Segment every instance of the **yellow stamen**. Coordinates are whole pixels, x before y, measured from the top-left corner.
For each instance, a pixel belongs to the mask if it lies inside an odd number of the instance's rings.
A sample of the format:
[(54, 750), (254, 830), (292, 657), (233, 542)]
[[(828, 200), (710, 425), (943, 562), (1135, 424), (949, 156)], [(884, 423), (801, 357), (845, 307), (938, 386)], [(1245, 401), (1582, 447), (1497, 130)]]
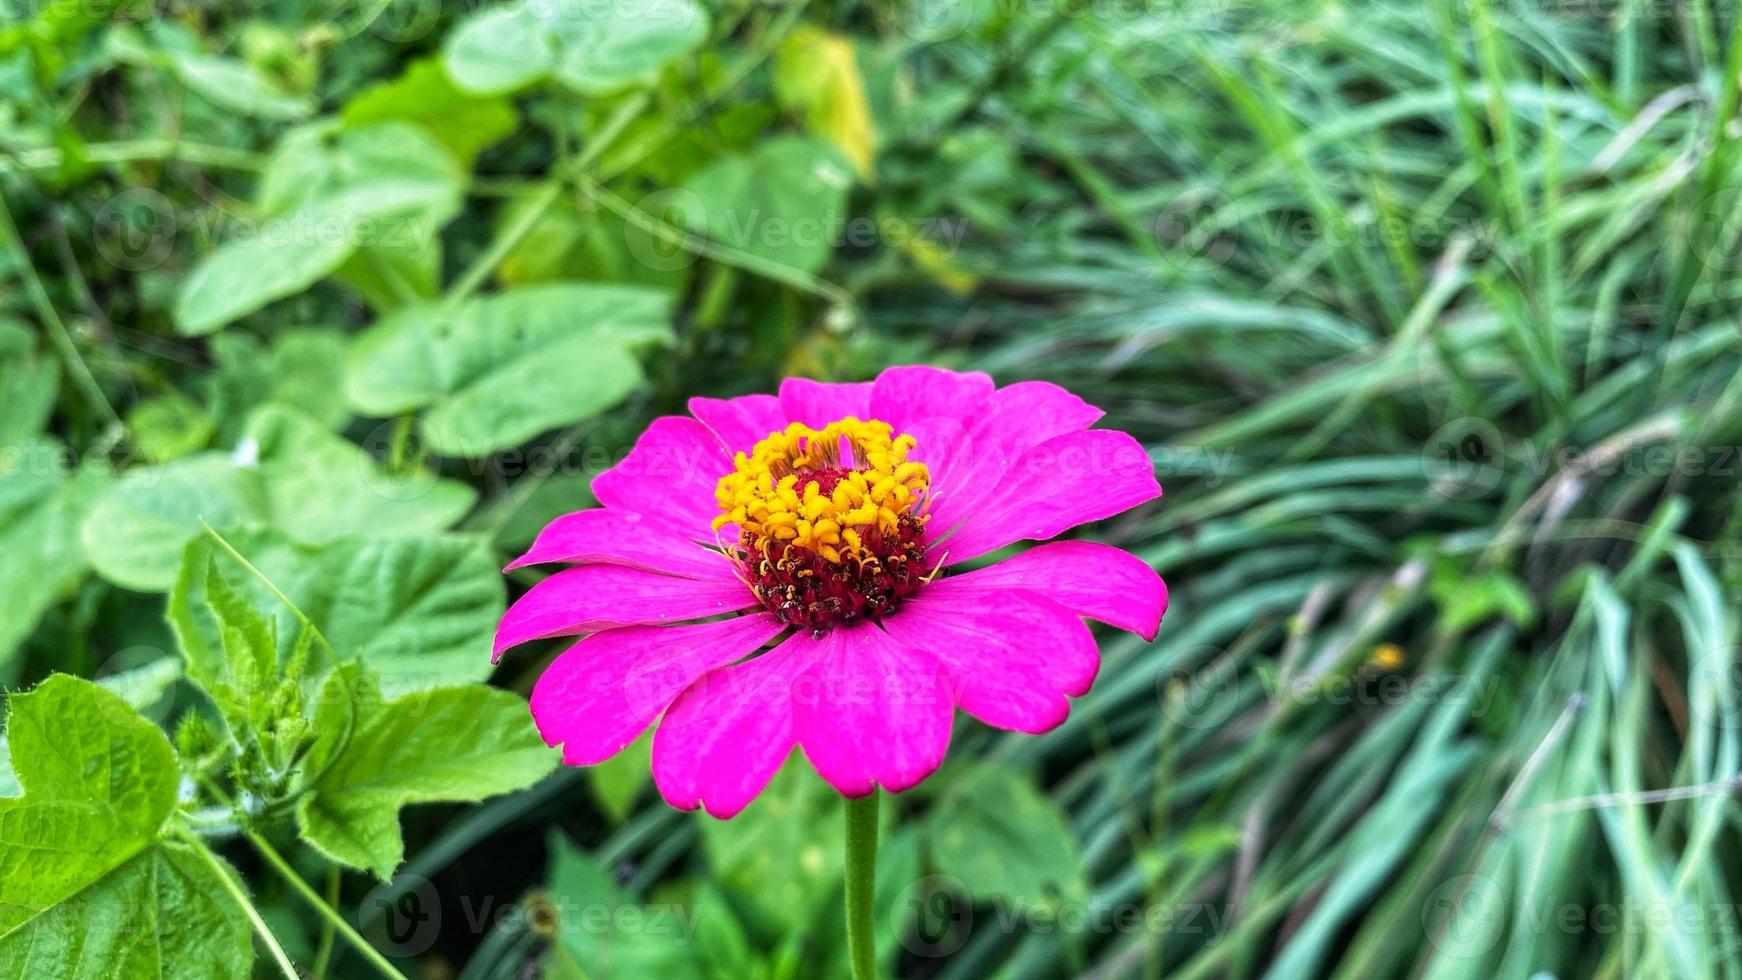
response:
[(846, 417), (819, 430), (795, 422), (759, 441), (750, 453), (737, 453), (734, 471), (721, 478), (715, 492), (721, 512), (713, 521), (715, 529), (736, 523), (747, 542), (776, 540), (814, 552), (831, 563), (862, 562), (873, 557), (864, 540), (875, 533), (894, 533), (902, 517), (912, 514), (924, 500), (930, 474), (925, 464), (907, 459), (916, 442), (908, 435), (895, 436), (889, 423)]

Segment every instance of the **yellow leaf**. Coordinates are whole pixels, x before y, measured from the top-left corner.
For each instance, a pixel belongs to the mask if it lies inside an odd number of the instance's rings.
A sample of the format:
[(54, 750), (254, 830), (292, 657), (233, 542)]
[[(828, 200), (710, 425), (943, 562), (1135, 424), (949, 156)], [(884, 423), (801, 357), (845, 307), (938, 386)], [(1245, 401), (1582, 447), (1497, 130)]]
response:
[(775, 68), (775, 94), (782, 107), (801, 112), (810, 131), (835, 145), (849, 161), (858, 177), (869, 182), (873, 178), (877, 136), (852, 40), (819, 28), (807, 26), (794, 31), (783, 43), (777, 53)]

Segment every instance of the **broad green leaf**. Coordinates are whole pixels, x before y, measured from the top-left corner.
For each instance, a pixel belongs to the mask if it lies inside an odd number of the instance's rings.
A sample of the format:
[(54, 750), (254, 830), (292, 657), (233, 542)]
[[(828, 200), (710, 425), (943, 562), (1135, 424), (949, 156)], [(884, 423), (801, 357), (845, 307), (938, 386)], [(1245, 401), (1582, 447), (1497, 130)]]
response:
[[(337, 269), (351, 253), (353, 246), (348, 233), (312, 231), (322, 226), (322, 216), (316, 213), (294, 215), (278, 234), (269, 233), (228, 241), (205, 258), (187, 277), (178, 296), (175, 317), (179, 331), (187, 335), (205, 335), (273, 301), (302, 292)], [(298, 234), (293, 229), (299, 226), (309, 230)]]
[(206, 257), (184, 280), (175, 308), (176, 327), (185, 335), (207, 334), (274, 300), (298, 293), (338, 270), (359, 250), (379, 250), (417, 256), (438, 248), (437, 230), (459, 210), (462, 172), (453, 157), (421, 127), (401, 122), (342, 130), (334, 139), (321, 127), (308, 127), (287, 136), (263, 173), (258, 193), (259, 220)]
[(873, 175), (877, 135), (852, 40), (814, 26), (803, 26), (793, 31), (777, 50), (774, 79), (776, 96), (782, 105), (803, 112), (807, 128), (815, 135), (829, 141), (846, 157), (859, 177), (868, 180)]
[(219, 528), (271, 523), (257, 466), (221, 453), (203, 453), (163, 466), (135, 470), (122, 477), (97, 503), (81, 528), (81, 537), (93, 567), (102, 577), (125, 587), (145, 591), (165, 591), (172, 585), (183, 546), (200, 528), (201, 519)]
[(164, 840), (163, 827), (175, 807), (180, 774), (173, 750), (161, 732), (118, 697), (91, 682), (55, 674), (32, 691), (10, 696), (6, 730), (13, 764), (25, 795), (0, 800), (0, 804), (0, 975), (23, 977), (128, 977), (174, 975), (192, 978), (242, 978), (249, 974), (252, 953), (247, 925), (208, 863), (187, 845)]
[(58, 392), (59, 368), (58, 360), (38, 350), (34, 333), (16, 321), (0, 317), (0, 448), (18, 445), (33, 439), (43, 431)]
[[(167, 692), (182, 676), (181, 663), (173, 657), (165, 656), (135, 668), (102, 677), (97, 682), (102, 688), (115, 694), (134, 709), (143, 712), (156, 706)], [(18, 796), (21, 790), (11, 766), (7, 737), (0, 729), (0, 797)]]
[(248, 924), (209, 864), (187, 844), (163, 840), (0, 940), (0, 975), (24, 978), (95, 978), (174, 977), (178, 980), (244, 980), (252, 974), (253, 955)]
[(345, 126), (354, 128), (391, 120), (401, 120), (418, 124), (429, 130), (463, 165), (468, 167), (479, 151), (513, 132), (519, 119), (510, 101), (500, 97), (479, 97), (457, 88), (436, 58), (426, 58), (412, 62), (398, 78), (369, 87), (350, 100), (340, 113)]
[(43, 614), (82, 580), (89, 565), (79, 539), (80, 526), (112, 481), (105, 469), (85, 468), (69, 472), (66, 451), (56, 443), (41, 441), (0, 448), (0, 663), (9, 660), (20, 643), (35, 629)]
[(199, 404), (180, 392), (172, 392), (139, 402), (128, 412), (127, 425), (129, 436), (147, 462), (166, 463), (202, 449), (208, 444), (215, 432), (214, 420)]
[(201, 520), (218, 529), (279, 528), (299, 542), (317, 545), (355, 534), (382, 536), (416, 535), (445, 529), (471, 508), (475, 493), (465, 485), (419, 474), (389, 475), (364, 451), (286, 406), (266, 405), (254, 414), (239, 448), (234, 453), (200, 453), (166, 465), (132, 471), (119, 480), (94, 507), (80, 531), (86, 552), (97, 572), (118, 585), (144, 591), (167, 591), (174, 583), (186, 542), (201, 530)]
[[(352, 346), (345, 387), (349, 403), (362, 414), (384, 416), (424, 409), (424, 433), (430, 448), (447, 455), (478, 456), (523, 442), (541, 432), (587, 418), (615, 404), (643, 380), (634, 350), (669, 338), (670, 296), (661, 291), (631, 286), (575, 283), (532, 286), (451, 306), (432, 304), (408, 307), (367, 330)], [(584, 365), (584, 384), (568, 369)]]
[(248, 115), (275, 120), (292, 120), (306, 117), (314, 110), (311, 99), (281, 91), (248, 63), (237, 59), (188, 53), (177, 53), (170, 56), (169, 63), (176, 77), (191, 90), (221, 107)]
[(485, 11), (468, 19), (449, 35), (444, 51), (446, 69), (459, 88), (479, 94), (500, 94), (527, 86), (552, 75), (562, 84), (585, 95), (607, 95), (651, 80), (665, 64), (696, 49), (707, 36), (709, 22), (705, 10), (688, 0), (644, 0), (635, 4), (514, 4)]
[[(332, 217), (356, 221), (404, 215), (427, 217), (438, 226), (458, 212), (465, 173), (453, 157), (425, 128), (405, 122), (391, 121), (351, 128), (309, 125), (286, 136), (262, 173), (256, 204), (268, 215), (282, 215), (312, 207)], [(363, 244), (399, 230), (386, 222), (356, 229)]]
[(846, 217), (844, 210), (852, 177), (849, 164), (832, 147), (810, 138), (779, 137), (763, 143), (750, 154), (724, 157), (690, 179), (685, 186), (694, 196), (694, 211), (682, 217), (695, 230), (734, 249), (804, 273), (820, 268), (833, 251)]
[(613, 3), (552, 6), (560, 14), (546, 23), (558, 39), (561, 50), (555, 72), (557, 81), (584, 95), (606, 95), (638, 83), (650, 82), (661, 67), (672, 60), (695, 50), (706, 38), (710, 22), (705, 11), (690, 0), (642, 0), (636, 4)]
[(218, 368), (211, 380), (211, 412), (219, 421), (218, 443), (231, 446), (240, 438), (253, 408), (273, 402), (293, 407), (330, 431), (340, 428), (352, 417), (342, 400), (332, 397), (342, 382), (346, 345), (346, 336), (337, 330), (309, 327), (280, 331), (269, 346), (243, 331), (228, 331), (214, 336), (208, 344)]
[(261, 482), (265, 490), (272, 523), (303, 543), (320, 544), (356, 534), (379, 536), (419, 535), (448, 528), (471, 508), (477, 494), (467, 485), (420, 472), (390, 473), (357, 445), (328, 431), (305, 415), (283, 406), (269, 405), (254, 413), (241, 446), (257, 446)]
[(961, 774), (945, 791), (926, 826), (925, 842), (937, 870), (969, 884), (977, 893), (995, 895), (1022, 906), (1041, 907), (1055, 902), (1081, 900), (1088, 890), (1076, 844), (1060, 807), (1019, 773), (1000, 767), (980, 766)]
[(304, 839), (336, 861), (389, 878), (404, 856), (398, 814), (405, 805), (433, 802), (473, 802), (526, 787), (550, 772), (559, 758), (538, 736), (525, 701), (508, 691), (477, 685), (425, 691), (383, 703), (359, 721), (349, 741), (321, 770), (295, 813)]
[[(361, 658), (389, 694), (483, 680), (493, 671), (488, 652), (493, 631), (505, 607), (503, 582), (494, 557), (483, 538), (457, 535), (343, 538), (318, 547), (297, 544), (276, 531), (237, 532), (225, 536), (319, 630), (342, 659)], [(190, 564), (221, 566), (224, 575), (275, 621), (280, 659), (289, 656), (299, 623), (293, 613), (204, 535), (192, 541), (169, 610), (184, 649), (213, 658), (222, 639), (208, 616), (182, 615), (183, 608), (196, 611), (205, 602), (203, 570), (190, 571)]]
[[(686, 256), (673, 256), (671, 261), (646, 261), (648, 255), (667, 256), (672, 254), (668, 244), (654, 240), (646, 230), (615, 213), (590, 202), (572, 200), (573, 195), (567, 195), (539, 217), (526, 237), (502, 260), (496, 276), (506, 289), (539, 283), (572, 280), (635, 284), (681, 292), (690, 274), (691, 263)], [(529, 193), (510, 198), (496, 214), (497, 233), (524, 219), (537, 194)]]
[(513, 91), (543, 79), (555, 68), (558, 56), (558, 42), (542, 21), (519, 4), (514, 4), (480, 12), (462, 23), (448, 35), (444, 48), (444, 65), (450, 77), (461, 89), (480, 94), (499, 94)]
[(168, 65), (182, 84), (224, 108), (255, 117), (283, 120), (305, 117), (315, 109), (308, 97), (281, 92), (249, 64), (234, 57), (218, 57), (207, 54), (171, 54)]
[(504, 587), (494, 556), (480, 537), (453, 536), (341, 539), (319, 550), (304, 571), (281, 587), (312, 620), (343, 657), (359, 657), (378, 677), (383, 688), (391, 694), (484, 679), (494, 670), (489, 655), (491, 636), (505, 608)]

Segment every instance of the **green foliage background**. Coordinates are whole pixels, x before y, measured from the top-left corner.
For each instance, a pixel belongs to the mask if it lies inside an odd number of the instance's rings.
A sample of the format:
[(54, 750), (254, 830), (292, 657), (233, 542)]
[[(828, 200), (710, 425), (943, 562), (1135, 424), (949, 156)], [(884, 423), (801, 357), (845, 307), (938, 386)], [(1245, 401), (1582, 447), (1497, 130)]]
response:
[(1061, 729), (1036, 739), (960, 724), (944, 771), (891, 804), (879, 864), (880, 953), (891, 976), (944, 978), (1096, 976), (1742, 977), (1736, 790), (1742, 783), (1736, 600), (1742, 585), (1739, 12), (1724, 1), (1362, 0), (1036, 4), (951, 0), (898, 4), (613, 0), (496, 4), (91, 1), (9, 4), (0, 38), (0, 679), (10, 693), (0, 768), (0, 976), (844, 977), (839, 802), (799, 764), (731, 823), (669, 811), (650, 790), (645, 741), (601, 768), (559, 771), (529, 723), (523, 697), (557, 645), (488, 662), (493, 622), (538, 573), (497, 571), (551, 516), (590, 505), (587, 482), (686, 397), (770, 390), (786, 373), (851, 380), (915, 360), (1065, 383), (1151, 447), (1168, 497), (1087, 533), (1137, 551), (1169, 579), (1173, 604), (1156, 643), (1108, 633), (1101, 679)]

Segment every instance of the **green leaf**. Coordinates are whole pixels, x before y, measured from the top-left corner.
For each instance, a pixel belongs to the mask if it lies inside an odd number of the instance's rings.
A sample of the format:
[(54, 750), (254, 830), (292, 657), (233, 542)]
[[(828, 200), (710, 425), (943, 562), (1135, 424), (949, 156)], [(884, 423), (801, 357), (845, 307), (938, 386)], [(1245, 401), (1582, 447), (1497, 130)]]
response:
[(1479, 624), (1496, 615), (1503, 615), (1516, 625), (1527, 626), (1534, 622), (1536, 611), (1535, 601), (1527, 588), (1510, 573), (1502, 569), (1495, 569), (1479, 574), (1470, 574), (1460, 563), (1448, 560), (1438, 564), (1430, 583), (1430, 590), (1442, 608), (1443, 628), (1454, 633)]
[[(183, 335), (205, 335), (273, 301), (302, 292), (337, 269), (353, 251), (350, 236), (338, 231), (316, 232), (322, 226), (319, 214), (293, 216), (282, 236), (264, 234), (227, 242), (204, 259), (185, 279), (174, 310), (177, 327)], [(299, 226), (309, 230), (299, 234), (291, 228)]]
[(621, 823), (632, 811), (636, 800), (651, 781), (651, 733), (645, 733), (615, 756), (587, 770), (595, 800), (613, 823)]
[(488, 654), (492, 633), (506, 606), (503, 579), (483, 538), (455, 535), (434, 537), (350, 538), (337, 541), (320, 550), (303, 575), (291, 580), (286, 591), (344, 657), (360, 657), (379, 678), (384, 689), (394, 693), (485, 679), (494, 670)]
[(308, 98), (283, 92), (246, 62), (237, 59), (188, 53), (176, 53), (169, 57), (170, 67), (178, 79), (191, 90), (221, 107), (248, 115), (275, 120), (292, 120), (307, 117), (313, 110), (313, 102)]
[(346, 344), (346, 336), (337, 330), (311, 327), (280, 331), (269, 346), (243, 331), (221, 332), (208, 343), (218, 368), (211, 382), (212, 413), (219, 421), (218, 443), (231, 446), (240, 438), (251, 411), (260, 405), (273, 402), (294, 408), (328, 430), (340, 429), (352, 416), (342, 400), (331, 397), (342, 383)]
[(705, 820), (699, 825), (713, 878), (743, 902), (747, 919), (767, 935), (789, 935), (806, 929), (820, 910), (828, 906), (841, 886), (844, 868), (840, 838), (840, 799), (795, 756), (790, 758), (756, 802), (730, 821)]
[(0, 317), (0, 448), (19, 445), (33, 439), (42, 432), (52, 410), (58, 393), (59, 367), (57, 360), (38, 351), (34, 333), (16, 321)]
[(833, 144), (850, 161), (857, 176), (868, 180), (872, 175), (878, 138), (852, 40), (814, 26), (803, 26), (793, 31), (778, 49), (774, 72), (775, 95), (782, 105), (802, 112), (809, 131)]
[(260, 480), (266, 495), (271, 523), (302, 543), (320, 544), (357, 534), (386, 537), (423, 534), (448, 528), (471, 508), (477, 494), (467, 485), (418, 471), (390, 473), (358, 446), (330, 432), (306, 416), (284, 406), (269, 405), (254, 413), (241, 446), (257, 446)]
[[(556, 934), (560, 937), (562, 966), (567, 968), (561, 976), (606, 977), (699, 976), (697, 952), (689, 943), (688, 923), (695, 922), (694, 909), (675, 908), (665, 902), (658, 908), (645, 908), (616, 884), (609, 870), (554, 829), (549, 836), (548, 889), (559, 918)], [(722, 907), (709, 911), (726, 912)]]
[(366, 452), (284, 405), (268, 405), (255, 413), (236, 453), (201, 453), (166, 465), (128, 472), (96, 505), (80, 530), (85, 549), (96, 572), (118, 585), (144, 591), (166, 591), (174, 584), (186, 542), (199, 532), (201, 520), (220, 530), (278, 527), (301, 543), (318, 545), (357, 533), (378, 536), (415, 535), (444, 529), (470, 509), (475, 493), (463, 484), (415, 474), (387, 474)]
[(128, 413), (127, 426), (129, 436), (147, 461), (154, 463), (166, 463), (185, 456), (206, 446), (214, 435), (215, 425), (213, 419), (199, 404), (180, 392), (170, 393), (138, 402)]
[[(173, 657), (165, 656), (135, 668), (102, 677), (97, 682), (102, 688), (115, 694), (131, 707), (142, 712), (156, 706), (168, 691), (182, 676), (181, 663)], [(0, 731), (0, 797), (17, 796), (22, 792), (11, 765), (7, 738), (4, 731)]]
[(696, 231), (737, 250), (801, 272), (813, 272), (824, 264), (834, 249), (845, 214), (846, 196), (852, 182), (851, 168), (844, 158), (829, 145), (803, 137), (778, 137), (765, 142), (749, 154), (724, 157), (690, 179), (684, 186), (695, 196), (695, 213), (685, 213), (682, 218)]
[[(361, 658), (391, 694), (486, 679), (493, 669), (488, 653), (494, 628), (505, 608), (504, 587), (495, 558), (481, 537), (456, 535), (341, 539), (319, 547), (299, 545), (275, 530), (228, 533), (226, 538), (310, 620), (343, 659)], [(189, 560), (214, 564), (275, 620), (280, 658), (289, 654), (298, 623), (293, 613), (203, 535), (189, 545)], [(175, 621), (182, 602), (196, 608), (204, 601), (203, 570), (191, 573), (185, 564), (170, 606), (172, 627), (195, 634), (181, 641), (197, 650), (217, 650), (220, 638), (216, 629), (199, 617)]]
[(411, 62), (399, 77), (367, 88), (351, 99), (340, 113), (345, 126), (354, 128), (385, 121), (400, 120), (418, 124), (429, 130), (464, 166), (469, 166), (480, 150), (514, 132), (519, 119), (510, 101), (500, 97), (479, 97), (457, 88), (436, 58), (425, 58)]
[(546, 775), (557, 763), (557, 754), (543, 743), (533, 724), (525, 701), (510, 692), (477, 685), (426, 691), (383, 703), (359, 720), (351, 738), (314, 779), (295, 816), (304, 839), (336, 861), (389, 878), (404, 856), (398, 812), (408, 804), (435, 802), (473, 802), (526, 787)]
[(452, 80), (463, 90), (481, 94), (496, 94), (510, 92), (543, 79), (554, 69), (558, 59), (557, 39), (537, 16), (518, 4), (481, 11), (462, 23), (448, 35), (444, 48), (444, 65)]
[(1075, 840), (1058, 804), (1016, 771), (984, 765), (969, 770), (949, 784), (926, 826), (925, 843), (938, 870), (969, 884), (978, 893), (999, 895), (1018, 905), (1039, 907), (1058, 901), (1076, 901), (1087, 895), (1087, 885)]
[[(248, 581), (246, 570), (235, 567), (236, 581), (227, 579), (221, 548), (204, 534), (188, 544), (178, 580), (168, 602), (166, 617), (187, 665), (187, 676), (211, 698), (236, 742), (247, 750), (263, 744), (269, 761), (275, 765), (285, 762), (305, 733), (300, 691), (311, 635), (301, 630), (290, 631), (299, 637), (294, 654), (280, 660), (278, 622), (260, 609), (251, 595), (237, 586)], [(259, 759), (245, 758), (244, 763), (254, 764)]]
[(688, 0), (645, 0), (637, 4), (517, 4), (485, 11), (463, 22), (449, 37), (443, 52), (448, 73), (460, 88), (479, 94), (498, 94), (513, 91), (553, 75), (561, 84), (585, 95), (607, 95), (651, 80), (665, 64), (696, 49), (708, 35), (709, 20), (705, 10)]
[(112, 482), (106, 471), (92, 467), (69, 472), (66, 451), (56, 443), (43, 441), (0, 449), (0, 664), (10, 659), (20, 643), (32, 633), (43, 614), (82, 580), (89, 565), (79, 539), (80, 526)]
[[(422, 409), (425, 440), (435, 452), (476, 457), (523, 442), (539, 433), (588, 418), (618, 402), (644, 379), (633, 350), (670, 339), (671, 296), (663, 292), (634, 286), (572, 283), (532, 286), (452, 306), (425, 304), (406, 308), (375, 325), (354, 342), (344, 387), (350, 404), (363, 415), (389, 416)], [(585, 384), (563, 367), (585, 364)]]
[(710, 21), (704, 9), (689, 0), (643, 0), (635, 5), (614, 3), (553, 6), (560, 18), (547, 22), (562, 47), (554, 75), (560, 83), (585, 95), (606, 95), (637, 84), (648, 83), (666, 63), (698, 48), (707, 36)]
[(13, 764), (25, 795), (0, 802), (0, 976), (89, 976), (115, 977), (160, 976), (169, 963), (179, 978), (241, 978), (249, 975), (252, 953), (247, 925), (206, 862), (187, 846), (163, 839), (164, 824), (176, 806), (179, 771), (173, 750), (162, 733), (117, 696), (88, 681), (57, 674), (29, 692), (10, 696), (7, 729)]
[(209, 333), (273, 300), (296, 294), (338, 270), (360, 249), (422, 256), (439, 247), (436, 231), (460, 210), (463, 173), (452, 156), (423, 128), (399, 121), (344, 130), (334, 139), (320, 127), (305, 128), (287, 136), (263, 173), (258, 194), (260, 221), (207, 256), (184, 281), (174, 310), (178, 331), (189, 336)]

